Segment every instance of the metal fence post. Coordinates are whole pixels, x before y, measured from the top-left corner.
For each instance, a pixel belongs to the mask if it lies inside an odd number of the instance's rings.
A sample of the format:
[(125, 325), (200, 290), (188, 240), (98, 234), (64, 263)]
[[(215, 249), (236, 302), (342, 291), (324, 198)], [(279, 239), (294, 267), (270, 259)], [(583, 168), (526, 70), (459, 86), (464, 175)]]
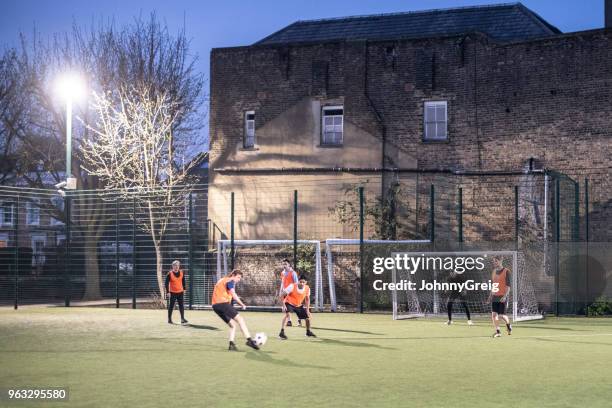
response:
[(459, 187), (458, 192), (458, 208), (457, 212), (458, 222), (458, 239), (459, 243), (463, 243), (463, 210), (463, 198), (462, 189), (463, 188)]
[(365, 278), (364, 259), (364, 203), (364, 187), (360, 185), (359, 190), (359, 253), (360, 261), (359, 265), (360, 269), (360, 281), (359, 289), (360, 287), (359, 300), (359, 313), (363, 313), (364, 305), (364, 282)]
[(68, 194), (65, 198), (65, 207), (66, 229), (66, 234), (65, 247), (66, 247), (64, 271), (64, 283), (65, 307), (69, 307), (71, 298), (71, 276), (70, 278), (71, 270), (71, 207), (72, 199)]
[(589, 228), (589, 182), (588, 178), (585, 178), (584, 185), (585, 192), (584, 193), (584, 200), (585, 202), (584, 207), (585, 217), (584, 215), (585, 223), (585, 287), (585, 313), (588, 317), (588, 309), (590, 293), (589, 282), (589, 243), (590, 239)]
[(137, 266), (137, 253), (136, 230), (136, 199), (134, 196), (133, 200), (132, 219), (133, 220), (132, 225), (132, 309), (136, 309), (136, 288)]
[(519, 214), (519, 186), (515, 184), (514, 189), (514, 208), (515, 234), (514, 238), (515, 244), (515, 250), (517, 250), (518, 252), (519, 244), (520, 225)]
[(115, 258), (116, 269), (115, 284), (116, 308), (120, 308), (119, 278), (119, 274), (120, 264), (119, 259), (120, 255), (119, 238), (119, 198), (116, 198), (115, 207), (115, 241), (116, 245)]
[(189, 310), (193, 310), (193, 293), (194, 281), (195, 269), (193, 266), (193, 242), (192, 237), (193, 231), (193, 227), (192, 225), (193, 221), (192, 216), (193, 210), (192, 191), (189, 194), (189, 203), (188, 226), (188, 230), (189, 234), (188, 239), (188, 253), (189, 275)]
[(17, 310), (19, 302), (19, 210), (20, 198), (18, 194), (16, 198), (14, 221), (14, 233), (15, 241), (14, 264), (14, 270), (15, 278), (14, 283), (15, 287), (14, 300), (14, 309)]
[(430, 240), (433, 244), (435, 240), (435, 212), (434, 208), (435, 204), (435, 189), (433, 184), (431, 184), (430, 189), (430, 215), (429, 219), (430, 227)]
[(560, 217), (560, 177), (556, 175), (555, 190), (555, 219), (556, 223), (555, 230), (556, 254), (556, 258), (555, 265), (556, 263), (555, 284), (555, 315), (559, 317), (559, 305), (560, 273), (560, 232), (561, 234), (560, 226), (561, 222)]
[(298, 219), (298, 190), (294, 190), (294, 194), (293, 213), (294, 211), (293, 224), (293, 265), (294, 269), (297, 268), (297, 253), (298, 227), (297, 223)]
[(234, 223), (235, 199), (234, 192), (231, 192), (230, 215), (230, 270), (233, 271), (234, 269), (235, 244), (234, 243)]

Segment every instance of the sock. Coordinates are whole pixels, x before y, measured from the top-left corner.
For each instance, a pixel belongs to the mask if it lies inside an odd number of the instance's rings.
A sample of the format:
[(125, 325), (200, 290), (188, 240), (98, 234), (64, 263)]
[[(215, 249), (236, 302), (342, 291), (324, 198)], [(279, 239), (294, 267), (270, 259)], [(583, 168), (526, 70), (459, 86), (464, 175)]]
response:
[(496, 327), (496, 332), (499, 333), (500, 333), (500, 331), (499, 327)]
[(507, 323), (506, 326), (508, 330), (511, 330), (512, 328), (511, 324)]

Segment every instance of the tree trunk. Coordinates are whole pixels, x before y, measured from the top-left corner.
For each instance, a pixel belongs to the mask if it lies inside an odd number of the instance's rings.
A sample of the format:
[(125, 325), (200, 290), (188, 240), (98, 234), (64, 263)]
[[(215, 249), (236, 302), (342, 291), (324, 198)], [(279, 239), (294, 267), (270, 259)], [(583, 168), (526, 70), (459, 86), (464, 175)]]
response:
[(94, 300), (101, 299), (101, 294), (99, 270), (98, 255), (98, 239), (91, 231), (87, 231), (84, 238), (85, 250), (85, 270), (86, 282), (85, 291), (83, 299), (86, 300)]
[(159, 291), (165, 305), (164, 289), (165, 283), (163, 267), (163, 256), (161, 250), (161, 243), (154, 241), (154, 245), (156, 254), (156, 269), (157, 279)]

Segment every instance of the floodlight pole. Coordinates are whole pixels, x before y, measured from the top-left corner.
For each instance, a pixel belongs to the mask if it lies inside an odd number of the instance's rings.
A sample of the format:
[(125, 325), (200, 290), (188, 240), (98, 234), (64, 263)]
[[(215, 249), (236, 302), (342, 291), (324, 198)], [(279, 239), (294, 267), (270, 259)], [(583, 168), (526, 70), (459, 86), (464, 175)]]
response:
[(68, 96), (66, 104), (66, 181), (72, 176), (71, 167), (72, 145), (72, 98)]

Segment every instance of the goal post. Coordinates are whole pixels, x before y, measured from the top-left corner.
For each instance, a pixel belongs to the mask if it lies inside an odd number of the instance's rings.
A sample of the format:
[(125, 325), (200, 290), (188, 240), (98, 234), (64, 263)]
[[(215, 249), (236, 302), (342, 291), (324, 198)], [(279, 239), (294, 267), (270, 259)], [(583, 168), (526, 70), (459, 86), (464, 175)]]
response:
[[(504, 267), (510, 270), (510, 302), (512, 321), (520, 321), (542, 319), (543, 315), (539, 310), (533, 283), (522, 255), (519, 251), (463, 251), (441, 252), (414, 252), (394, 252), (393, 257), (398, 256), (421, 259), (421, 266), (412, 271), (392, 269), (391, 274), (392, 283), (412, 282), (412, 289), (391, 290), (393, 319), (397, 320), (431, 316), (441, 316), (447, 313), (447, 301), (451, 298), (447, 289), (450, 271), (441, 265), (446, 262), (456, 270), (457, 262), (451, 260), (462, 258), (461, 265), (469, 258), (476, 260), (476, 265), (482, 264), (482, 268), (476, 267), (467, 271), (462, 267), (458, 281), (473, 282), (478, 289), (464, 291), (460, 299), (467, 303), (472, 313), (476, 315), (487, 315), (491, 312), (488, 298), (491, 291), (485, 288), (484, 284), (490, 283), (493, 271), (492, 257), (500, 257)], [(459, 305), (455, 305), (457, 314), (462, 314), (464, 309)]]
[[(327, 268), (327, 273), (330, 301), (330, 307), (331, 311), (337, 311), (338, 303), (336, 293), (336, 286), (334, 270), (335, 260), (333, 249), (340, 246), (358, 246), (362, 242), (358, 239), (331, 238), (325, 240), (325, 249)], [(364, 245), (413, 245), (431, 244), (431, 240), (363, 240)]]
[[(278, 290), (280, 283), (280, 278), (276, 273), (278, 263), (287, 255), (282, 252), (284, 248), (292, 246), (295, 242), (294, 240), (234, 240), (233, 243), (236, 250), (236, 256), (240, 257), (240, 249), (252, 259), (251, 264), (253, 270), (246, 269), (250, 276), (246, 277), (252, 282), (247, 293), (257, 301), (254, 308), (267, 309), (280, 309), (280, 305), (275, 304), (278, 294)], [(307, 245), (312, 246), (312, 259), (314, 274), (314, 285), (310, 282), (314, 296), (314, 306), (317, 311), (323, 310), (323, 295), (321, 251), (321, 243), (317, 240), (297, 240), (297, 245)], [(217, 245), (217, 280), (229, 273), (231, 240), (218, 240)], [(245, 259), (243, 263), (246, 265), (249, 262)], [(265, 267), (261, 267), (263, 262)], [(296, 271), (300, 273), (305, 271)], [(259, 261), (255, 260), (259, 257)], [(266, 262), (265, 258), (269, 258)]]

